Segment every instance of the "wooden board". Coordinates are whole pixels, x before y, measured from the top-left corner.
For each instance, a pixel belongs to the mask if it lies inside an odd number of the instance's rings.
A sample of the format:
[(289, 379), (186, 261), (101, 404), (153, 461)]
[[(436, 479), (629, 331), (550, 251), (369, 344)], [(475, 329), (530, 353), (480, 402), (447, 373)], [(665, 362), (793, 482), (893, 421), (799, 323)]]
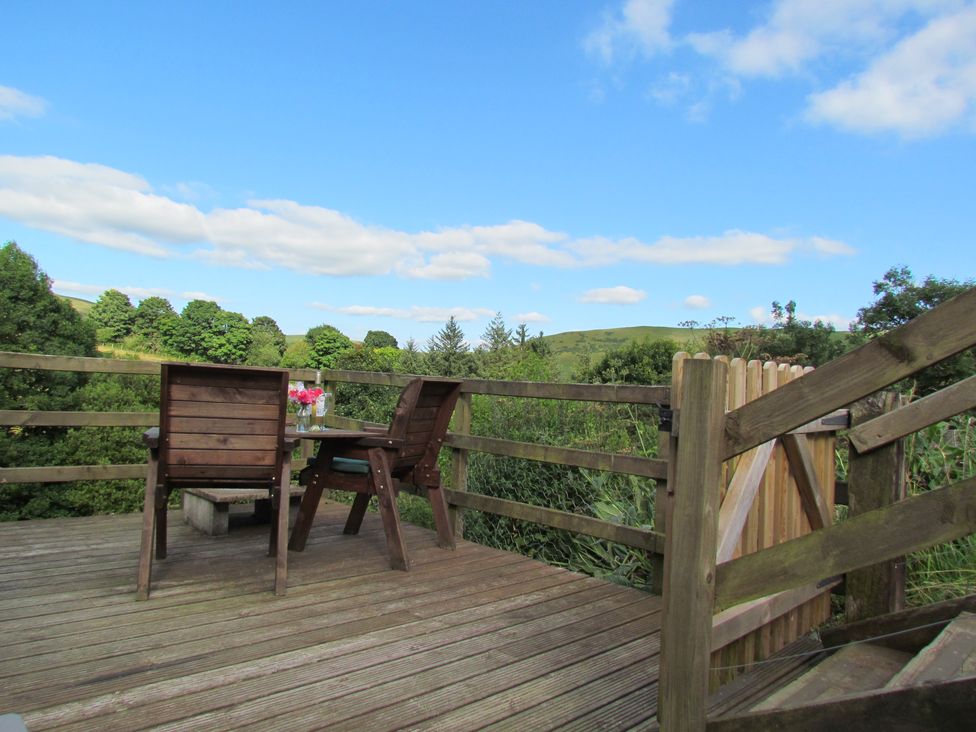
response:
[[(267, 551), (266, 529), (244, 526), (217, 540), (202, 535), (170, 516), (169, 558), (154, 563), (154, 593), (147, 603), (134, 601), (140, 515), (0, 523), (0, 710), (17, 710), (31, 730), (129, 730), (147, 727), (195, 729), (306, 729), (317, 726), (381, 730), (412, 724), (455, 729), (531, 721), (533, 730), (569, 725), (622, 698), (604, 729), (626, 729), (654, 718), (660, 598), (464, 541), (452, 552), (438, 548), (434, 532), (403, 526), (413, 568), (409, 573), (389, 571), (383, 532), (376, 514), (369, 513), (358, 536), (341, 535), (348, 506), (327, 503), (318, 514), (305, 551), (289, 558), (289, 595), (278, 599), (266, 591), (275, 566)], [(545, 721), (550, 700), (558, 700), (560, 713)]]

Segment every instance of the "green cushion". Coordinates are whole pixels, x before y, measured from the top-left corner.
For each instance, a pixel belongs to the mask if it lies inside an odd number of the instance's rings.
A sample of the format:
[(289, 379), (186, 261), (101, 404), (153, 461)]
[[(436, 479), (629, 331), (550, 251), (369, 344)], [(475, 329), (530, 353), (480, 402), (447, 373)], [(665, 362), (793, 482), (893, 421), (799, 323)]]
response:
[(369, 463), (365, 460), (337, 457), (333, 457), (331, 468), (338, 472), (358, 474), (369, 474)]

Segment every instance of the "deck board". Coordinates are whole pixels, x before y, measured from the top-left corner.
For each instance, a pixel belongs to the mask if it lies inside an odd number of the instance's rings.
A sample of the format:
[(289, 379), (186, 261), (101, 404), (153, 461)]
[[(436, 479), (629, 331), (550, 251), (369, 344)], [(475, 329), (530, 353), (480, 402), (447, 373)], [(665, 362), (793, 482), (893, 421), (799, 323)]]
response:
[(327, 503), (319, 512), (305, 552), (289, 554), (289, 593), (280, 599), (271, 594), (274, 560), (266, 556), (267, 527), (239, 524), (225, 537), (208, 537), (184, 525), (177, 511), (170, 515), (169, 557), (153, 564), (153, 591), (149, 602), (134, 601), (140, 515), (107, 516), (0, 524), (0, 713), (19, 713), (32, 730), (172, 730), (443, 729), (626, 729), (652, 720), (655, 712), (660, 598), (462, 540), (454, 553), (437, 548), (435, 533), (405, 524), (404, 532), (413, 567), (409, 573), (390, 571), (380, 519), (370, 513), (359, 536), (342, 536), (346, 507)]

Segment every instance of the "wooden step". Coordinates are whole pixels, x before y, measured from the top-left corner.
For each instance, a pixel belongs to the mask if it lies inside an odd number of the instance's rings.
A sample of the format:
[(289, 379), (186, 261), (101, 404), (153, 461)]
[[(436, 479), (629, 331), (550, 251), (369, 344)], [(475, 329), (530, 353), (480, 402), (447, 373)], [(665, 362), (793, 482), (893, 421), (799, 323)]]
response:
[(976, 674), (976, 613), (963, 612), (956, 618), (928, 645), (919, 652), (900, 672), (890, 679), (886, 686), (890, 688), (898, 688), (931, 682), (946, 681)]
[(802, 676), (781, 689), (753, 708), (755, 711), (791, 708), (856, 692), (882, 688), (912, 658), (910, 653), (864, 643), (842, 648)]

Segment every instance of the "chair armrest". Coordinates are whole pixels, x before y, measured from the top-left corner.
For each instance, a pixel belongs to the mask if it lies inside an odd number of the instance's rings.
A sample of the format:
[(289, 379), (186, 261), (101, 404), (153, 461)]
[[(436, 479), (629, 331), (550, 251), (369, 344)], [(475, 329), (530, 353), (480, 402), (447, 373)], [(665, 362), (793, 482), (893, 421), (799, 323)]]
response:
[(362, 429), (367, 432), (373, 432), (382, 434), (389, 431), (389, 427), (374, 426), (366, 425)]
[(286, 452), (291, 452), (298, 448), (300, 443), (300, 439), (294, 438), (284, 438), (283, 447)]
[(146, 446), (151, 449), (157, 449), (159, 442), (159, 427), (152, 427), (144, 432), (143, 437), (143, 441)]

